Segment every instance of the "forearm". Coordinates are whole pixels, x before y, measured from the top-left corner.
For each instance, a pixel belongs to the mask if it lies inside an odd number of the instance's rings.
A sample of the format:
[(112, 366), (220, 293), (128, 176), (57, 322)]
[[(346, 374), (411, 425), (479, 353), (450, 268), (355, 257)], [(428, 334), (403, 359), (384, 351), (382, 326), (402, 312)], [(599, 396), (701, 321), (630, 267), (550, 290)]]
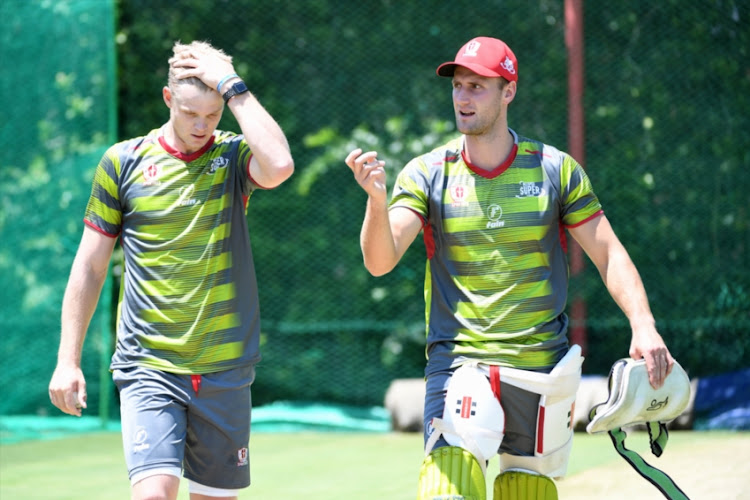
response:
[(252, 93), (246, 92), (230, 99), (227, 105), (235, 117), (257, 163), (258, 171), (253, 172), (255, 181), (260, 185), (266, 188), (271, 188), (279, 185), (293, 174), (294, 165), (288, 142), (280, 126), (266, 110)]
[(106, 277), (106, 273), (95, 273), (87, 268), (86, 264), (77, 259), (71, 271), (71, 275), (63, 299), (61, 325), (61, 337), (58, 355), (58, 363), (80, 367), (82, 347)]
[(672, 366), (673, 360), (661, 336), (656, 329), (654, 318), (649, 306), (647, 295), (639, 273), (624, 247), (614, 233), (604, 215), (570, 230), (571, 233), (595, 264), (610, 294), (628, 319), (631, 327), (631, 341), (628, 354), (634, 359), (645, 359), (651, 385), (655, 388), (661, 387)]
[(380, 276), (392, 271), (399, 259), (390, 224), (387, 203), (383, 200), (375, 201), (368, 196), (365, 216), (360, 235), (360, 242), (365, 266), (373, 276)]
[(603, 280), (610, 294), (628, 319), (632, 329), (642, 327), (654, 327), (655, 321), (649, 305), (646, 291), (637, 269), (625, 250), (621, 247), (613, 251), (606, 268), (601, 271)]

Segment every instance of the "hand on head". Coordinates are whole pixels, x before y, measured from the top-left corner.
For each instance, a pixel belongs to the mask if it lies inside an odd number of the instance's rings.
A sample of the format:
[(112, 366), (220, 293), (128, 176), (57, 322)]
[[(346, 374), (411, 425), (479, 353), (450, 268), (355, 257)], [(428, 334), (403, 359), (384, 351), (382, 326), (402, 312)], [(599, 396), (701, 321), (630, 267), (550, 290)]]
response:
[(213, 89), (217, 89), (219, 83), (222, 83), (222, 90), (226, 90), (225, 78), (235, 73), (231, 57), (216, 49), (206, 44), (178, 45), (174, 49), (174, 56), (169, 59), (170, 69), (178, 80), (191, 77), (195, 77), (199, 79), (207, 86)]

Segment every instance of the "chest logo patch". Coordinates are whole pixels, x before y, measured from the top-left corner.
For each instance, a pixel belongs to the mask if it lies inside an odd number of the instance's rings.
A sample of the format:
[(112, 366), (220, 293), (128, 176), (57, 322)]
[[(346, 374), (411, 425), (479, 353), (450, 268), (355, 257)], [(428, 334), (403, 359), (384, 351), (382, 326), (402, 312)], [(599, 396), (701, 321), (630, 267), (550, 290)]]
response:
[(488, 221), (486, 227), (488, 229), (504, 227), (505, 221), (501, 220), (503, 212), (501, 207), (497, 204), (493, 204), (488, 207), (487, 212)]
[(468, 186), (460, 185), (454, 185), (449, 187), (449, 193), (451, 200), (452, 206), (464, 206), (468, 205), (467, 199), (469, 190)]
[(229, 162), (226, 158), (222, 157), (218, 157), (213, 159), (211, 165), (207, 174), (210, 175), (215, 173), (218, 169), (223, 168), (227, 166)]
[(144, 180), (144, 185), (148, 186), (157, 185), (160, 183), (159, 178), (161, 174), (161, 168), (156, 164), (152, 164), (142, 167), (142, 173)]
[(188, 185), (180, 188), (179, 193), (179, 206), (192, 206), (200, 204), (200, 200), (193, 197), (195, 193), (195, 189), (194, 185)]
[(519, 192), (516, 196), (516, 198), (533, 197), (540, 197), (543, 193), (543, 189), (536, 185), (536, 183), (530, 182), (519, 182)]

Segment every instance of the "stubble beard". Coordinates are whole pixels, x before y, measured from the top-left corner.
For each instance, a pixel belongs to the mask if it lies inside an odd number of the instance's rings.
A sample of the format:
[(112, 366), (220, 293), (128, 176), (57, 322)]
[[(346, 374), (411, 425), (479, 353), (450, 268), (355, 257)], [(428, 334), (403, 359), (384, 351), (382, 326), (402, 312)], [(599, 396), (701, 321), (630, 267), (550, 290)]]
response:
[(475, 114), (471, 123), (463, 122), (460, 114), (457, 110), (455, 113), (456, 121), (456, 125), (459, 132), (467, 136), (484, 136), (493, 134), (496, 125), (501, 119), (501, 114), (499, 113), (490, 119), (487, 117), (482, 118)]
[(480, 136), (488, 133), (491, 129), (490, 125), (481, 121), (477, 121), (470, 124), (462, 122), (460, 114), (457, 113), (456, 120), (457, 129), (463, 134), (469, 136)]

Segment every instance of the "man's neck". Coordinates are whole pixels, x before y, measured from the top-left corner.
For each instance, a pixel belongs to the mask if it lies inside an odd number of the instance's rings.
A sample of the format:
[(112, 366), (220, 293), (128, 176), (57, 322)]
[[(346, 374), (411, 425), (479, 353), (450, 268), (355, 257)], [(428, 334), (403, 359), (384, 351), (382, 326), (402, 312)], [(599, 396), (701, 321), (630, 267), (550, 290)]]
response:
[(176, 150), (178, 150), (175, 138), (175, 134), (171, 122), (167, 122), (161, 127), (160, 132), (166, 143), (171, 147)]
[(505, 162), (512, 150), (514, 142), (513, 136), (506, 126), (501, 133), (492, 136), (486, 135), (465, 135), (464, 152), (468, 161), (473, 165), (484, 170), (492, 170)]

